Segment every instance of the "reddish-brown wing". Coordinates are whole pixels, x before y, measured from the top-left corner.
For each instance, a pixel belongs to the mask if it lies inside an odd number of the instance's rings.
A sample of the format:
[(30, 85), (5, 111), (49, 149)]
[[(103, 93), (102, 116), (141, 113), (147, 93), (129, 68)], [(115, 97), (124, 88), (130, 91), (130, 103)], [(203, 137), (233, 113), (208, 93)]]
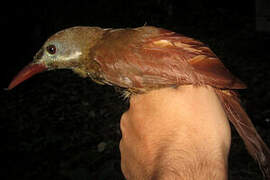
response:
[(217, 88), (230, 89), (238, 89), (245, 88), (244, 84), (230, 73), (212, 51), (202, 43), (195, 40), (170, 31), (153, 27), (145, 26), (134, 29), (127, 29), (111, 30), (106, 33), (101, 41), (94, 48), (93, 59), (100, 65), (103, 77), (107, 83), (115, 84), (123, 87), (137, 89), (150, 89), (162, 87), (183, 85), (184, 84), (191, 84), (200, 85), (207, 84)]

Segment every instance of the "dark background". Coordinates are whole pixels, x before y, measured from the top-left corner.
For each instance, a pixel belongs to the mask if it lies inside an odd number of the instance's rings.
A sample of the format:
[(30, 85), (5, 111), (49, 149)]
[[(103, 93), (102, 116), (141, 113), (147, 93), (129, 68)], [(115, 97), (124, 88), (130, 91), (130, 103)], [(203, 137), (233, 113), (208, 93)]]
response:
[[(25, 65), (31, 61), (33, 56), (49, 36), (64, 28), (78, 25), (107, 27), (137, 27), (146, 24), (166, 28), (203, 41), (217, 54), (228, 68), (248, 85), (248, 89), (240, 91), (244, 106), (252, 119), (258, 131), (266, 142), (270, 144), (269, 124), (270, 118), (270, 94), (269, 33), (255, 31), (255, 1), (241, 0), (232, 2), (228, 1), (197, 0), (166, 0), (132, 1), (122, 0), (108, 1), (104, 0), (94, 1), (73, 1), (30, 1), (16, 2), (10, 1), (1, 7), (1, 38), (2, 46), (1, 50), (0, 117), (1, 144), (0, 148), (1, 168), (0, 175), (7, 179), (53, 179), (74, 180), (97, 179), (123, 179), (120, 169), (120, 156), (118, 145), (121, 135), (119, 128), (119, 120), (122, 114), (128, 107), (128, 102), (123, 101), (119, 95), (112, 87), (98, 85), (87, 79), (82, 79), (68, 70), (61, 70), (42, 73), (26, 81), (11, 91), (4, 90), (8, 85), (13, 76)], [(229, 179), (262, 179), (258, 166), (247, 153), (241, 140), (233, 128), (232, 146), (229, 163)]]

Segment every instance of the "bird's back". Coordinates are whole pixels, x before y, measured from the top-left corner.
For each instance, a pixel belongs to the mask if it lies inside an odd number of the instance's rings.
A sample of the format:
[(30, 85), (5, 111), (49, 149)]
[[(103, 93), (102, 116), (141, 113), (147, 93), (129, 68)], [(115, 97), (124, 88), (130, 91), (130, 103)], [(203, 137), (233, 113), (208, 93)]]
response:
[(90, 56), (100, 67), (100, 74), (106, 83), (112, 84), (141, 91), (145, 91), (162, 87), (177, 86), (186, 84), (209, 85), (219, 88), (230, 89), (238, 89), (245, 88), (244, 84), (230, 73), (214, 53), (206, 46), (201, 42), (165, 29), (148, 26), (132, 29), (124, 29), (108, 30), (97, 44), (91, 49)]

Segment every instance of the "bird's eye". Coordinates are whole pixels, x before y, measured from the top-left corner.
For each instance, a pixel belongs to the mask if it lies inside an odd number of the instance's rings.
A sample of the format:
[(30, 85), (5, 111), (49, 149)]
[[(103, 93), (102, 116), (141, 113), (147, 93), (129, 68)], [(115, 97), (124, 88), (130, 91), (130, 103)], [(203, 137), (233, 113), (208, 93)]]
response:
[(50, 46), (46, 46), (48, 47), (46, 48), (48, 53), (51, 54), (55, 54), (56, 52), (56, 46), (54, 45), (48, 45)]

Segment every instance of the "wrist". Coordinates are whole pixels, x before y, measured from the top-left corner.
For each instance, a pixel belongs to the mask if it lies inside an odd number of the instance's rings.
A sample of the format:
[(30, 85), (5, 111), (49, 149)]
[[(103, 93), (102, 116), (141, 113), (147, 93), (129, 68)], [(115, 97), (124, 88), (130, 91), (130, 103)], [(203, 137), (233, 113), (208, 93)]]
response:
[[(229, 152), (229, 148), (226, 143), (217, 143), (209, 144), (205, 142), (203, 137), (199, 142), (197, 139), (189, 139), (188, 142), (182, 137), (175, 137), (175, 141), (168, 142), (167, 144), (163, 144), (163, 146), (159, 146), (155, 158), (152, 163), (156, 166), (151, 167), (152, 171), (151, 178), (160, 180), (167, 179), (187, 179), (185, 180), (194, 179), (199, 179), (203, 180), (210, 179), (227, 179), (228, 158)], [(179, 140), (185, 141), (180, 143)]]

